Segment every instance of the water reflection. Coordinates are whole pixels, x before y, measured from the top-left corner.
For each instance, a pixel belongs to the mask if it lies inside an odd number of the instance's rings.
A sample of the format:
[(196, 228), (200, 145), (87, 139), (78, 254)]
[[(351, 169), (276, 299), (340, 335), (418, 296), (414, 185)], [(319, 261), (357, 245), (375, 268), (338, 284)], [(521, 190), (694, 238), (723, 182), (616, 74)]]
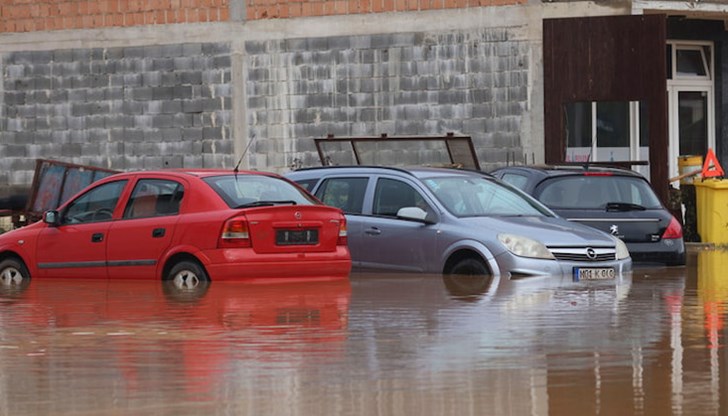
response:
[(643, 268), (609, 281), (575, 282), (567, 275), (517, 279), (362, 273), (340, 281), (215, 283), (196, 291), (180, 291), (150, 282), (33, 281), (27, 288), (10, 288), (0, 300), (0, 414), (259, 414), (578, 415), (728, 415), (728, 364), (725, 328), (728, 285), (720, 267), (728, 262), (721, 254), (699, 253), (690, 259), (688, 268)]

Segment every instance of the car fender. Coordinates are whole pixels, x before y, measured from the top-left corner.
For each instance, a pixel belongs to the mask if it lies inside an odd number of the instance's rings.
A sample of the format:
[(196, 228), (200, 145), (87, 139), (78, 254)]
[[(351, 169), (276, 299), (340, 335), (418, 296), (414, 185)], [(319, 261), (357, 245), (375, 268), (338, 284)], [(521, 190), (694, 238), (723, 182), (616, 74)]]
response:
[(45, 227), (40, 223), (35, 223), (21, 228), (10, 231), (0, 235), (0, 256), (4, 256), (10, 254), (17, 256), (23, 261), (32, 277), (38, 275), (38, 270), (36, 264), (32, 260), (35, 256), (38, 235)]
[(177, 245), (172, 247), (171, 247), (162, 255), (158, 264), (156, 272), (157, 276), (161, 276), (165, 266), (171, 258), (179, 254), (184, 254), (193, 256), (204, 266), (210, 265), (210, 259), (199, 248), (192, 245)]
[(478, 253), (486, 262), (494, 277), (500, 277), (501, 271), (499, 266), (492, 252), (482, 243), (476, 240), (470, 239), (463, 239), (455, 242), (446, 247), (440, 259), (440, 264), (444, 266), (450, 256), (457, 251), (465, 249)]

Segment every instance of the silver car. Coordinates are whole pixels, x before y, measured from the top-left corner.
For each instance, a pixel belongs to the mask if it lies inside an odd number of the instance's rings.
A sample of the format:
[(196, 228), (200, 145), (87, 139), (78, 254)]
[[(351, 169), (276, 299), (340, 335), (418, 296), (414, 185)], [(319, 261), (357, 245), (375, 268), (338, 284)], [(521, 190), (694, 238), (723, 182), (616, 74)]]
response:
[(341, 208), (346, 214), (348, 225), (348, 240), (354, 269), (362, 269), (454, 274), (487, 274), (512, 278), (536, 275), (569, 274), (576, 280), (610, 279), (632, 269), (632, 261), (625, 245), (621, 240), (606, 233), (584, 225), (568, 222), (528, 195), (489, 175), (478, 172), (444, 168), (343, 167), (329, 166), (299, 170), (283, 175), (307, 189), (326, 204)]

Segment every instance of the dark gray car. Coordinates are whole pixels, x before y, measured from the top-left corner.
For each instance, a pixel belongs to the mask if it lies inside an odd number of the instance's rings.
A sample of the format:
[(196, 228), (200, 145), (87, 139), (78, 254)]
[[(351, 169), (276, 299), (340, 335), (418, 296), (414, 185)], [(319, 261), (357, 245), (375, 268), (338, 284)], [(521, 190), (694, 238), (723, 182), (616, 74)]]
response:
[(507, 277), (556, 274), (568, 274), (579, 280), (612, 278), (631, 269), (631, 259), (625, 245), (619, 239), (587, 226), (571, 223), (559, 217), (538, 201), (489, 175), (470, 171), (441, 168), (395, 168), (359, 166), (308, 168), (283, 175), (303, 186), (327, 204), (339, 207), (345, 212), (348, 224), (348, 240), (354, 268), (452, 274), (489, 274)]
[(533, 196), (561, 216), (574, 222), (582, 223), (615, 235), (625, 242), (634, 261), (661, 263), (669, 265), (684, 265), (686, 260), (685, 247), (681, 224), (662, 204), (649, 183), (642, 175), (631, 170), (607, 167), (585, 166), (534, 165), (530, 166), (509, 166), (492, 171), (493, 175)]

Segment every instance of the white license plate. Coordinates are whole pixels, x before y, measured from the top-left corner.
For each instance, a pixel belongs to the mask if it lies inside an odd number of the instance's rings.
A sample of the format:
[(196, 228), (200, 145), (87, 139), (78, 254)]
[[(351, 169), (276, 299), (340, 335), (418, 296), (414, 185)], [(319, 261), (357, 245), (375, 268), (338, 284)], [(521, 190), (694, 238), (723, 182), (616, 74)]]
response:
[(617, 276), (614, 268), (583, 268), (575, 267), (573, 270), (573, 277), (575, 281), (584, 280), (602, 280), (613, 279)]

